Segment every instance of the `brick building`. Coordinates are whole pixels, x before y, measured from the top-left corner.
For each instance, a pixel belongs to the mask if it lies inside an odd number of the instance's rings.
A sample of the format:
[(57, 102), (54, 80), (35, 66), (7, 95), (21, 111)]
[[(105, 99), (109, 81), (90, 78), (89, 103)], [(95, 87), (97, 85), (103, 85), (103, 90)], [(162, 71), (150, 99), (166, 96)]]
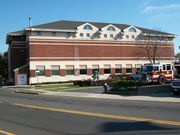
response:
[(143, 35), (148, 35), (157, 39), (162, 37), (167, 40), (162, 40), (160, 45), (157, 50), (157, 62), (166, 63), (172, 63), (174, 60), (174, 49), (173, 40), (175, 36), (173, 34), (152, 30), (124, 24), (101, 23), (91, 22), (69, 21), (59, 21), (55, 22), (40, 25), (28, 27), (20, 31), (8, 33), (6, 41), (9, 46), (8, 51), (8, 66), (9, 80), (13, 80), (17, 84), (30, 84), (44, 82), (56, 82), (72, 80), (90, 79), (95, 70), (98, 70), (100, 79), (105, 79), (112, 75), (130, 74), (138, 69), (143, 63), (149, 63), (145, 49), (146, 45), (136, 40)]

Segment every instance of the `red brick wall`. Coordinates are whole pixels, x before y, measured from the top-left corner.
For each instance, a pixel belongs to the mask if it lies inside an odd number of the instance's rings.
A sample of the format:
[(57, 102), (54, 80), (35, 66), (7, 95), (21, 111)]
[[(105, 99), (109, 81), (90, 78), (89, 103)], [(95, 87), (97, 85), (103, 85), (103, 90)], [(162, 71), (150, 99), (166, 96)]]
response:
[(92, 69), (87, 69), (87, 75), (92, 75)]
[(65, 76), (66, 74), (66, 73), (65, 69), (60, 69), (60, 76)]
[(78, 69), (73, 70), (75, 71), (75, 76), (79, 76), (80, 74), (80, 70)]
[(14, 73), (14, 79), (15, 85), (18, 85), (18, 77), (19, 71), (17, 69)]
[(35, 70), (30, 70), (30, 77), (36, 77), (36, 75)]
[(50, 77), (51, 75), (51, 70), (47, 69), (45, 71), (45, 75), (46, 77)]
[(122, 68), (122, 74), (126, 74), (126, 68)]
[(115, 75), (115, 68), (111, 68), (111, 75)]
[(26, 64), (27, 60), (26, 62), (27, 58), (26, 56), (27, 54), (26, 55), (27, 51), (26, 48), (11, 48), (10, 50), (11, 68), (12, 73), (11, 73), (13, 77), (14, 73), (13, 74), (14, 69), (15, 69), (25, 64)]
[(99, 68), (99, 75), (104, 75), (104, 69), (103, 68)]
[[(90, 41), (85, 43), (82, 41), (74, 41), (69, 43), (67, 40), (67, 42), (59, 40), (61, 41), (57, 42), (52, 42), (54, 41), (45, 42), (41, 41), (42, 45), (38, 45), (39, 41), (33, 42), (30, 45), (30, 57), (61, 57), (61, 59), (66, 59), (70, 57), (71, 57), (72, 60), (74, 56), (75, 57), (79, 59), (88, 58), (93, 59), (107, 59), (102, 57), (109, 57), (113, 59), (116, 59), (112, 57), (118, 57), (118, 59), (126, 57), (130, 57), (136, 59), (138, 58), (147, 56), (146, 53), (145, 46), (142, 47), (142, 45), (131, 42), (131, 44), (128, 42), (117, 42), (110, 43), (102, 41), (100, 42), (94, 41)], [(174, 51), (173, 46), (174, 45), (170, 44), (169, 45), (165, 45), (166, 47), (162, 46), (158, 48), (157, 53), (157, 57), (174, 57)], [(131, 46), (126, 46), (129, 45)]]

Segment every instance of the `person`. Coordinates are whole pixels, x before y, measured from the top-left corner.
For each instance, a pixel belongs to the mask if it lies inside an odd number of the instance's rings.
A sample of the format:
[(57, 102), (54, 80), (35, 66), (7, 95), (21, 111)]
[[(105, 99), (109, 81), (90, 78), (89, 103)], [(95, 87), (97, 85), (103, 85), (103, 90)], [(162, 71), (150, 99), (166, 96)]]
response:
[(177, 76), (177, 70), (174, 66), (173, 68), (173, 77), (176, 78)]
[(93, 80), (99, 80), (99, 72), (96, 70), (95, 70), (92, 77), (93, 77)]
[(107, 92), (107, 88), (108, 86), (106, 82), (103, 87), (104, 87), (104, 92)]

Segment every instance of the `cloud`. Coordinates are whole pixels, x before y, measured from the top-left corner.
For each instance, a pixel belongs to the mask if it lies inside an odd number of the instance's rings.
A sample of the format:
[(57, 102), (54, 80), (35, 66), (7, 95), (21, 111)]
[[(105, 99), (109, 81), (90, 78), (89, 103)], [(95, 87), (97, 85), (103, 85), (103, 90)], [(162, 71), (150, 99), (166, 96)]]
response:
[(162, 5), (153, 5), (149, 3), (144, 3), (146, 4), (142, 4), (145, 6), (142, 6), (140, 10), (141, 10), (140, 13), (142, 15), (146, 15), (148, 19), (152, 21), (153, 19), (153, 21), (158, 20), (162, 20), (160, 21), (164, 20), (178, 18), (180, 18), (180, 3), (174, 3)]
[(177, 19), (179, 16), (179, 14), (177, 13), (158, 13), (154, 15), (151, 15), (147, 18), (152, 21), (156, 21), (169, 20), (175, 18)]
[(143, 13), (153, 13), (164, 12), (171, 11), (180, 10), (180, 4), (167, 4), (169, 5), (164, 5), (158, 6), (148, 5), (144, 6), (143, 11)]

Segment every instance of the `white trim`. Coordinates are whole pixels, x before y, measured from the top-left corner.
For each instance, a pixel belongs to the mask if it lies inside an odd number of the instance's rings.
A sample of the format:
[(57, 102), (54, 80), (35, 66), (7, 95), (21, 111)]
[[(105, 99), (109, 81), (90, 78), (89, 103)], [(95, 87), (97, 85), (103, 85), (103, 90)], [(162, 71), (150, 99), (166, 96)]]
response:
[(62, 29), (47, 29), (41, 28), (43, 29), (39, 28), (26, 28), (23, 30), (32, 31), (42, 31), (55, 32), (76, 32), (76, 30)]
[[(115, 59), (113, 60), (118, 59), (132, 59), (136, 60), (139, 58), (137, 57), (77, 57), (79, 58), (75, 57), (29, 57), (30, 60), (40, 60), (44, 59), (51, 60), (62, 59), (66, 60), (71, 59), (78, 59), (76, 60), (81, 59), (108, 59), (106, 60), (111, 59)], [(168, 59), (173, 58), (175, 57), (158, 57), (158, 59)], [(141, 57), (141, 59), (147, 59), (147, 57)]]
[[(104, 68), (105, 63), (106, 64), (111, 66), (111, 68), (115, 68), (116, 63), (121, 65), (121, 68), (125, 68), (126, 66), (126, 64), (131, 64), (133, 68), (134, 67), (136, 68), (135, 64), (142, 64), (149, 63), (149, 61), (147, 60), (88, 60), (90, 61), (85, 60), (81, 60), (77, 61), (71, 60), (65, 61), (67, 60), (62, 61), (64, 60), (51, 60), (53, 61), (49, 60), (44, 61), (40, 60), (36, 60), (38, 61), (30, 61), (30, 70), (35, 70), (37, 65), (44, 65), (45, 67), (45, 69), (51, 69), (51, 65), (59, 65), (60, 67), (60, 69), (65, 69), (65, 66), (68, 65), (73, 65), (75, 69), (79, 69), (80, 67), (80, 65), (86, 65), (88, 69), (93, 67), (93, 65), (98, 65), (100, 69), (101, 68)], [(173, 60), (160, 60), (159, 62), (163, 63), (161, 64), (172, 63)]]
[(170, 37), (175, 38), (176, 36), (175, 35), (171, 35), (161, 34), (154, 34), (146, 33), (142, 33), (146, 36), (153, 36), (166, 37)]
[[(88, 44), (90, 43), (87, 44), (83, 43), (85, 44), (81, 43), (82, 44), (76, 43), (78, 44), (72, 43), (74, 44), (70, 43), (49, 43), (43, 42), (45, 43), (38, 43), (35, 42), (31, 43), (28, 44), (32, 45), (47, 45), (51, 44), (51, 46), (54, 45), (58, 45), (56, 46), (61, 45), (65, 45), (76, 46), (120, 46), (118, 47), (123, 46), (128, 46), (139, 47), (143, 47), (147, 45), (145, 43), (144, 45), (140, 44), (136, 45), (138, 44), (133, 45), (135, 44), (130, 44), (126, 45), (119, 43), (115, 44), (115, 43), (112, 45), (111, 43), (110, 45), (106, 43), (104, 45), (103, 43), (101, 44), (97, 43), (99, 44)], [(174, 47), (171, 45), (167, 45), (169, 46), (165, 45), (161, 45), (163, 46), (158, 46), (158, 47), (163, 48)]]
[[(50, 42), (48, 41), (57, 42), (68, 42), (66, 43), (71, 42), (69, 43), (74, 42), (79, 42), (83, 43), (90, 42), (94, 42), (99, 43), (103, 42), (107, 44), (108, 43), (114, 43), (112, 44), (121, 43), (139, 43), (140, 45), (140, 42), (129, 40), (131, 41), (127, 40), (106, 40), (102, 39), (98, 40), (100, 39), (96, 39), (90, 40), (92, 39), (86, 39), (86, 38), (82, 40), (83, 39), (79, 39), (75, 38), (71, 39), (68, 38), (68, 39), (60, 37), (56, 37), (44, 36), (30, 36), (29, 38), (31, 43), (31, 41), (45, 41)], [(173, 41), (169, 41), (168, 43), (173, 43)], [(142, 41), (141, 45), (143, 43)]]
[[(92, 69), (93, 65), (97, 65), (99, 68), (104, 68), (104, 64), (108, 64), (112, 67), (110, 68), (115, 68), (116, 63), (117, 64), (121, 64), (123, 69), (124, 68), (126, 67), (126, 64), (132, 64), (132, 68), (134, 68), (136, 64), (140, 64), (149, 63), (149, 61), (143, 60), (94, 60), (88, 61), (84, 60), (78, 61), (70, 60), (72, 61), (64, 61), (58, 60), (60, 61), (30, 61), (30, 70), (35, 70), (37, 65), (44, 65), (46, 70), (50, 70), (51, 69), (51, 65), (59, 65), (60, 67), (60, 69), (65, 69), (65, 66), (68, 65), (73, 65), (74, 67), (74, 69), (79, 69), (80, 65), (86, 65), (87, 67), (87, 69)], [(73, 80), (83, 80), (91, 78), (92, 75), (77, 75), (79, 76), (73, 75), (68, 75), (64, 76), (54, 76), (48, 77), (42, 76), (38, 76), (38, 80), (40, 83), (43, 82), (59, 82)], [(29, 82), (30, 84), (35, 83), (37, 83), (37, 78), (35, 77), (31, 77), (29, 80)], [(103, 74), (105, 75), (100, 75), (100, 79), (106, 79), (108, 78), (110, 74)], [(163, 64), (166, 63), (170, 63), (173, 61), (171, 60), (163, 60), (159, 61)], [(128, 73), (126, 74), (130, 74), (132, 73)], [(120, 74), (122, 74), (121, 72)]]

